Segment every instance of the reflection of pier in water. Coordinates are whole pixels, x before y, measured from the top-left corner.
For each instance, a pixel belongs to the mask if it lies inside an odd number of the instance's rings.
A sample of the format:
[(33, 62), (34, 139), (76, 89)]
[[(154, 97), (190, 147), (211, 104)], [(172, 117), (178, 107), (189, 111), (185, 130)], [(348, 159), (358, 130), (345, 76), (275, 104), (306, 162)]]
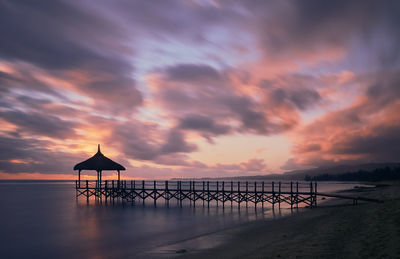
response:
[(87, 181), (76, 181), (76, 187), (77, 197), (84, 196), (88, 202), (90, 197), (112, 202), (119, 200), (130, 202), (140, 201), (144, 204), (145, 200), (153, 200), (155, 205), (158, 199), (164, 199), (168, 203), (172, 200), (176, 200), (181, 206), (183, 201), (188, 201), (195, 206), (198, 204), (209, 206), (211, 202), (221, 203), (222, 206), (235, 203), (239, 206), (244, 203), (264, 206), (264, 204), (279, 205), (286, 203), (292, 207), (300, 204), (304, 204), (312, 207), (317, 205), (317, 182), (306, 183), (302, 182), (252, 182), (198, 181), (128, 181), (124, 180), (118, 181)]

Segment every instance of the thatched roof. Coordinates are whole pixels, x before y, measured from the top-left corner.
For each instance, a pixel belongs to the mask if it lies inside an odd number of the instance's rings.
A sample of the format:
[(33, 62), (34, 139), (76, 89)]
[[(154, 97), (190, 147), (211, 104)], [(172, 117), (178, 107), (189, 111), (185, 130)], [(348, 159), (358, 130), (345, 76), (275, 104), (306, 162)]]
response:
[(98, 145), (98, 151), (95, 155), (88, 159), (82, 162), (77, 164), (74, 166), (74, 170), (94, 170), (98, 171), (111, 170), (126, 170), (123, 166), (113, 161), (102, 154), (100, 150), (100, 145)]

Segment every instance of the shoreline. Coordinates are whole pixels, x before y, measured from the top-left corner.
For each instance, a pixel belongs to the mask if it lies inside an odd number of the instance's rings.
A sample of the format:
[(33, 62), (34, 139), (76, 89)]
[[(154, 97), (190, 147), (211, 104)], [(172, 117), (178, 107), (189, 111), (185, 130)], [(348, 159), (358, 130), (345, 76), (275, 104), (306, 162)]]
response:
[(400, 257), (400, 207), (400, 185), (397, 181), (393, 183), (379, 183), (374, 187), (352, 189), (340, 192), (350, 194), (356, 192), (365, 197), (386, 200), (381, 204), (362, 202), (354, 206), (350, 201), (331, 199), (324, 201), (319, 200), (318, 207), (306, 210), (277, 219), (251, 222), (245, 225), (222, 231), (219, 235), (230, 237), (226, 241), (210, 249), (197, 251), (187, 251), (182, 248), (182, 254), (175, 254), (179, 258), (320, 258), (374, 258), (381, 257), (388, 258)]

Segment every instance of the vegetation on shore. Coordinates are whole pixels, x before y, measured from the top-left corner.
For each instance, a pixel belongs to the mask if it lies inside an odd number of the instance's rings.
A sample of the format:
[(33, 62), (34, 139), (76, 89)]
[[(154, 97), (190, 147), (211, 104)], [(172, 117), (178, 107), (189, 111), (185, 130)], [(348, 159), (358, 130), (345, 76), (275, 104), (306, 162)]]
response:
[(378, 168), (371, 171), (361, 170), (354, 172), (349, 172), (338, 174), (324, 174), (313, 176), (306, 175), (304, 180), (309, 181), (364, 181), (368, 182), (387, 181), (400, 180), (400, 166), (398, 167), (390, 167)]

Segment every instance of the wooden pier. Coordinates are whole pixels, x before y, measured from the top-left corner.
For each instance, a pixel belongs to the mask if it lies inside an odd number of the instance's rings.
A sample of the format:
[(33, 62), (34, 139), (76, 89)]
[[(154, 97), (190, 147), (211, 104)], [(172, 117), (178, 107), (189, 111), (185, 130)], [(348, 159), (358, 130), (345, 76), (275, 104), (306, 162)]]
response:
[(250, 203), (257, 205), (271, 204), (273, 206), (285, 203), (292, 207), (301, 204), (312, 207), (317, 205), (317, 182), (311, 182), (307, 183), (301, 182), (236, 182), (231, 181), (227, 182), (223, 181), (124, 181), (89, 181), (76, 181), (76, 193), (77, 197), (85, 197), (88, 203), (90, 197), (101, 200), (113, 202), (119, 200), (126, 202), (141, 202), (144, 204), (146, 200), (152, 200), (155, 204), (159, 199), (163, 199), (168, 205), (171, 200), (176, 200), (178, 204), (182, 205), (182, 202), (187, 201), (194, 206), (198, 204), (210, 206), (210, 202), (214, 202), (218, 205), (226, 206), (236, 204), (240, 207), (241, 204), (246, 204), (246, 206)]
[[(100, 145), (98, 145), (98, 150), (96, 154), (90, 158), (74, 166), (74, 170), (78, 170), (78, 179), (75, 183), (76, 187), (76, 197), (85, 196), (88, 203), (91, 197), (101, 200), (110, 201), (120, 200), (134, 203), (138, 201), (144, 204), (146, 199), (152, 200), (156, 206), (158, 199), (164, 199), (167, 204), (172, 200), (176, 200), (181, 206), (183, 201), (187, 201), (194, 206), (200, 202), (204, 205), (210, 206), (210, 202), (222, 203), (222, 207), (228, 202), (232, 207), (234, 202), (239, 206), (245, 202), (246, 206), (250, 203), (263, 206), (266, 203), (273, 205), (285, 203), (292, 207), (301, 204), (312, 207), (317, 206), (317, 196), (333, 197), (353, 200), (353, 204), (357, 204), (358, 200), (373, 202), (382, 202), (380, 201), (366, 198), (346, 196), (334, 194), (325, 194), (317, 192), (317, 182), (247, 182), (205, 181), (133, 181), (120, 180), (120, 171), (126, 168), (104, 156), (100, 150)], [(97, 172), (97, 181), (81, 181), (81, 170), (93, 170)], [(102, 181), (102, 171), (108, 171), (113, 170), (118, 171), (118, 180)]]

